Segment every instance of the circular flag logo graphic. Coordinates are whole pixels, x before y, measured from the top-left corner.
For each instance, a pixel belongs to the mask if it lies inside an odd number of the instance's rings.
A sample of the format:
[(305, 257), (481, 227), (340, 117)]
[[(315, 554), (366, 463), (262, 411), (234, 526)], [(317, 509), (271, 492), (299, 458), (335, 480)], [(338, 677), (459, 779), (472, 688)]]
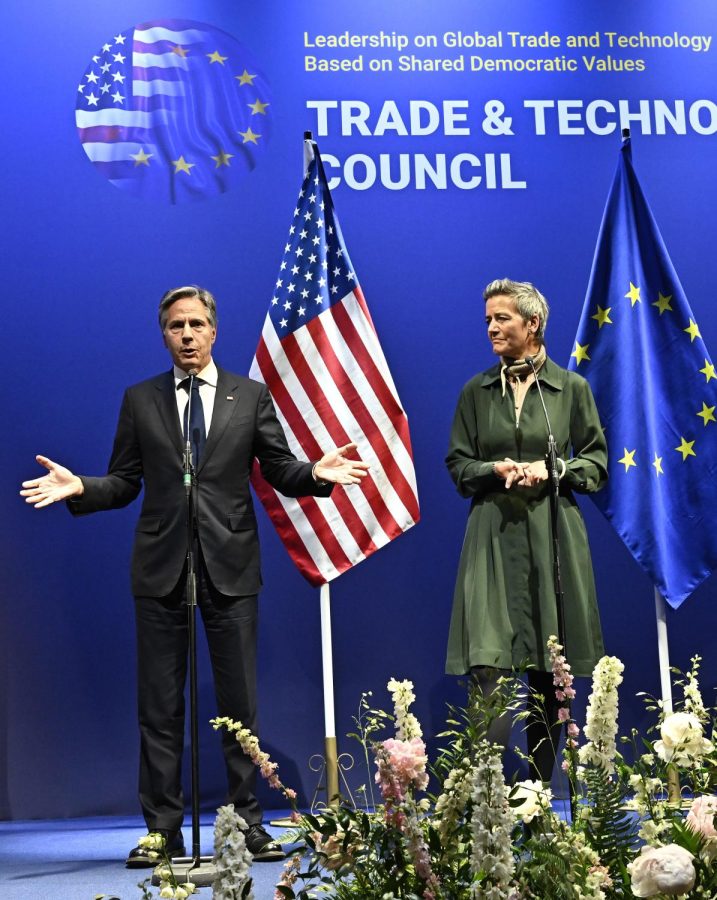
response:
[(113, 37), (94, 55), (79, 84), (76, 107), (76, 123), (81, 142), (92, 163), (114, 186), (140, 197), (174, 203), (196, 200), (225, 192), (255, 166), (271, 135), (271, 108), (268, 84), (247, 49), (232, 36), (205, 23), (168, 19), (144, 23)]

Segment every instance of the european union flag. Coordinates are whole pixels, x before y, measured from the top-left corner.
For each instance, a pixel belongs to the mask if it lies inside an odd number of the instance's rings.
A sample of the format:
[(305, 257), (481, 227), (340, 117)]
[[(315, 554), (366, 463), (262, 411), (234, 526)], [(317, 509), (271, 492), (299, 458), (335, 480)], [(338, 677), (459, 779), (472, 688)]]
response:
[(570, 366), (590, 381), (608, 442), (610, 479), (605, 490), (593, 497), (635, 558), (670, 605), (677, 609), (717, 565), (717, 374), (632, 166), (630, 140), (624, 142), (599, 233), (591, 276)]

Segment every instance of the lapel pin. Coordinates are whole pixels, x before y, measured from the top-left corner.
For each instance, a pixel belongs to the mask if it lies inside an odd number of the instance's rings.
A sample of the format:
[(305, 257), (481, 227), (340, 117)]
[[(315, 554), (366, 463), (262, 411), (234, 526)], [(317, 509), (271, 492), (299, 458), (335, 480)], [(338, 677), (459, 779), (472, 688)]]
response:
[(226, 398), (227, 401), (233, 401), (234, 398), (233, 395), (227, 395)]

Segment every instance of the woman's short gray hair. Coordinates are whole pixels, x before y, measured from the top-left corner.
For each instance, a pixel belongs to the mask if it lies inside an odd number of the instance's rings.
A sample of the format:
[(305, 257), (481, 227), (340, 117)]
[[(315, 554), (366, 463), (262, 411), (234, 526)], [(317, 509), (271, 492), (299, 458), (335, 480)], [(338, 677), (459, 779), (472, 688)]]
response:
[(545, 297), (530, 282), (518, 282), (505, 278), (492, 281), (486, 287), (482, 295), (486, 301), (492, 297), (500, 295), (508, 296), (514, 301), (517, 311), (526, 322), (537, 314), (539, 321), (536, 337), (542, 344), (549, 313), (549, 308)]
[(160, 327), (163, 331), (167, 316), (167, 311), (172, 304), (181, 299), (192, 298), (200, 300), (206, 308), (209, 323), (212, 328), (216, 328), (217, 321), (216, 306), (216, 302), (212, 294), (207, 290), (195, 285), (185, 286), (172, 289), (166, 292), (161, 299), (159, 306), (159, 321)]

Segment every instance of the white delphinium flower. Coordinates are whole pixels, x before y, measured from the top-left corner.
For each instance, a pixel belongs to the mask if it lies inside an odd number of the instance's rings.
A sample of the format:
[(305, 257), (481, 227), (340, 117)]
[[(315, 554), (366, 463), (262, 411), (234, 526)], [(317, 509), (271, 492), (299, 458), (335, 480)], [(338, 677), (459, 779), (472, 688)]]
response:
[(701, 658), (698, 654), (691, 658), (692, 668), (686, 675), (686, 680), (683, 687), (685, 710), (698, 718), (703, 725), (709, 721), (709, 713), (705, 707), (699, 688), (699, 684), (697, 676), (700, 668)]
[[(247, 823), (235, 810), (233, 804), (218, 808), (214, 831), (214, 855), (213, 860), (216, 870), (212, 896), (216, 900), (232, 900), (240, 896), (240, 892), (249, 878), (252, 856), (246, 847), (244, 832), (247, 828)], [(253, 891), (250, 890), (246, 900), (253, 900)]]
[(472, 826), (473, 844), (471, 862), (472, 872), (486, 875), (480, 882), (473, 885), (471, 895), (474, 900), (507, 900), (515, 895), (511, 882), (515, 868), (511, 839), (511, 831), (515, 821), (508, 802), (508, 794), (503, 774), (500, 748), (484, 740), (477, 745), (472, 780), (472, 793), (473, 805)]
[(469, 799), (473, 788), (472, 781), (472, 761), (466, 756), (456, 768), (451, 769), (447, 778), (443, 781), (442, 791), (436, 801), (434, 812), (434, 824), (442, 840), (446, 839), (451, 830), (462, 817)]
[[(634, 793), (632, 799), (626, 803), (626, 806), (638, 812), (643, 816), (647, 814), (649, 810), (654, 804), (656, 798), (665, 792), (665, 786), (660, 778), (645, 776), (638, 773), (634, 773), (629, 776), (629, 781)], [(647, 755), (643, 755), (643, 761)]]
[(647, 818), (642, 820), (638, 832), (638, 836), (647, 846), (658, 847), (663, 844), (666, 833), (670, 831), (671, 825), (669, 821), (658, 813), (660, 807), (656, 807), (654, 818)]
[(392, 696), (396, 726), (396, 737), (400, 740), (409, 740), (415, 737), (422, 738), (422, 729), (416, 717), (407, 710), (416, 699), (413, 690), (413, 682), (405, 680), (399, 682), (394, 677), (388, 681), (387, 687)]
[(584, 765), (591, 764), (602, 769), (609, 774), (613, 772), (616, 750), (616, 737), (618, 725), (618, 687), (622, 682), (623, 664), (618, 658), (606, 656), (600, 659), (594, 668), (592, 692), (590, 696), (586, 714), (586, 724), (583, 730), (589, 741), (578, 750), (579, 761)]

